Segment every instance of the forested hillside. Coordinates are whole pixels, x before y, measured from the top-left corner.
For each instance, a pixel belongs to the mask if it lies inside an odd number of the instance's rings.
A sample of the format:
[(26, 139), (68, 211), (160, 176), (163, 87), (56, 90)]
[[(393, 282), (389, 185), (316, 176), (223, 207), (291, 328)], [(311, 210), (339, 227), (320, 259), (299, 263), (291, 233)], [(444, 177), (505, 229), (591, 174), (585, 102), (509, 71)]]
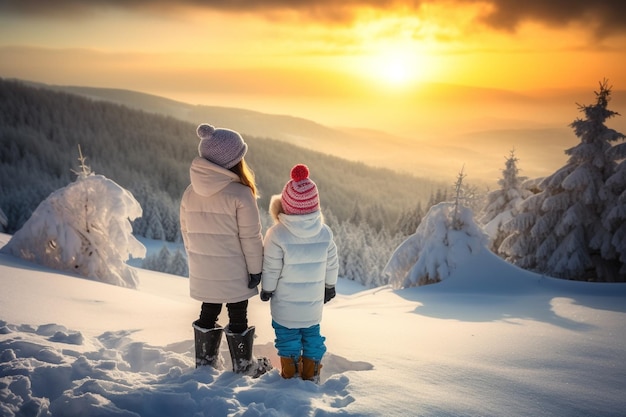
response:
[[(79, 145), (93, 171), (111, 179), (132, 192), (143, 207), (144, 216), (135, 222), (135, 234), (174, 241), (178, 233), (178, 206), (181, 195), (188, 183), (189, 162), (197, 155), (196, 124), (212, 120), (199, 120), (193, 123), (70, 94), (29, 86), (19, 82), (0, 79), (0, 207), (7, 217), (7, 232), (12, 233), (20, 228), (41, 201), (53, 191), (74, 180)], [(256, 173), (261, 196), (260, 207), (266, 208), (271, 195), (280, 192), (288, 177), (290, 168), (296, 163), (306, 163), (310, 168), (312, 177), (320, 188), (322, 207), (330, 219), (359, 221), (364, 220), (378, 230), (383, 229), (396, 233), (404, 213), (415, 212), (416, 207), (423, 205), (439, 190), (448, 186), (386, 170), (371, 167), (267, 138), (244, 136), (250, 147), (247, 159)]]

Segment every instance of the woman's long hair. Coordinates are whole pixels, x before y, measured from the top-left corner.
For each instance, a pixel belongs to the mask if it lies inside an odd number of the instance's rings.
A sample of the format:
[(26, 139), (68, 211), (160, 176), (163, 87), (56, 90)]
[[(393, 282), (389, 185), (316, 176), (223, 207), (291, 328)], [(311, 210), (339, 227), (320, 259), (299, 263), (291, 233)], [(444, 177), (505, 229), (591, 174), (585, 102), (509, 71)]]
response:
[(239, 176), (241, 183), (249, 187), (252, 191), (254, 197), (257, 198), (257, 188), (255, 182), (255, 175), (252, 169), (247, 164), (243, 158), (237, 164), (230, 169), (234, 173)]

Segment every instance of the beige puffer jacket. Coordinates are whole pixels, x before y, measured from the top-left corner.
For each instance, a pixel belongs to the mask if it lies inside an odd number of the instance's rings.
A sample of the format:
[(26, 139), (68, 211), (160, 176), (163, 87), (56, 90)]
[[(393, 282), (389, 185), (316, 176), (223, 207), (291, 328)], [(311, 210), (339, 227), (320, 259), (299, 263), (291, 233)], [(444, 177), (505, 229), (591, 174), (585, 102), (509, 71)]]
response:
[(192, 298), (209, 303), (232, 303), (246, 300), (258, 293), (257, 288), (248, 289), (249, 273), (260, 273), (262, 269), (263, 249), (260, 220), (257, 203), (249, 187), (242, 184), (236, 174), (201, 157), (196, 157), (191, 164), (190, 173), (191, 184), (185, 191), (181, 200), (180, 215), (181, 231), (188, 258), (189, 268), (190, 294)]

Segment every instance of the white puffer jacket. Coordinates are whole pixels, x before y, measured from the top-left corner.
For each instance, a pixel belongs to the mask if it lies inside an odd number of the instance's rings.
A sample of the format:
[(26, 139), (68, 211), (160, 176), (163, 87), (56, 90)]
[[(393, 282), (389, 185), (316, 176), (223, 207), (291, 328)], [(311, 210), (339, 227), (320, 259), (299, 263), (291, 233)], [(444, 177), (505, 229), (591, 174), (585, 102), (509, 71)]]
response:
[(303, 215), (288, 215), (280, 212), (280, 196), (273, 196), (270, 211), (276, 222), (266, 233), (264, 241), (264, 254), (262, 284), (262, 290), (274, 292), (271, 301), (271, 312), (273, 320), (286, 328), (306, 328), (321, 323), (325, 286), (336, 286), (338, 273), (338, 256), (331, 229), (323, 223), (321, 211)]
[(256, 288), (248, 289), (249, 273), (259, 273), (262, 269), (263, 249), (260, 219), (257, 203), (249, 187), (242, 184), (237, 174), (197, 156), (192, 162), (190, 169), (191, 184), (185, 191), (181, 200), (180, 215), (181, 230), (189, 265), (190, 296), (200, 301), (211, 303), (232, 303), (245, 300), (259, 293)]

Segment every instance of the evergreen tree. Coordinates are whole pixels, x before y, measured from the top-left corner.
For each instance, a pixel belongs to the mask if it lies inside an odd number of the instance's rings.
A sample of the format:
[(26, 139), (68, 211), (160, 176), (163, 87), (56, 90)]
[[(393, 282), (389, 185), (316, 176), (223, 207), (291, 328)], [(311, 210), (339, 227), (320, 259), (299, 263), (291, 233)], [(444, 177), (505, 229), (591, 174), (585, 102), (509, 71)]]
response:
[[(339, 223), (334, 219), (332, 225), (334, 239), (338, 249), (339, 259), (339, 276), (361, 283), (368, 287), (375, 287), (387, 284), (387, 278), (381, 273), (391, 253), (405, 236), (399, 234), (391, 237), (384, 227), (378, 232), (366, 223), (355, 225), (348, 221)], [(323, 217), (327, 218), (327, 212)]]
[(611, 243), (615, 248), (621, 266), (616, 277), (616, 281), (626, 282), (626, 143), (620, 143), (611, 149), (612, 156), (617, 160), (621, 161), (617, 167), (614, 174), (607, 180), (606, 185), (609, 189), (613, 198), (608, 203), (603, 216), (603, 224), (610, 233), (611, 237)]
[(165, 244), (164, 244), (158, 254), (155, 263), (155, 271), (167, 272), (169, 268), (171, 261), (172, 256), (171, 253)]
[(163, 223), (161, 214), (158, 202), (155, 198), (150, 198), (144, 210), (144, 215), (146, 223), (146, 228), (144, 236), (149, 239), (158, 240), (164, 240), (165, 236), (163, 228)]
[(162, 220), (164, 236), (164, 240), (172, 242), (178, 242), (177, 238), (180, 236), (180, 227), (178, 213), (178, 208), (174, 208), (172, 203), (169, 198), (163, 199), (164, 207), (162, 211)]
[(164, 244), (157, 254), (156, 253), (146, 256), (143, 260), (141, 266), (144, 269), (160, 272), (165, 272), (168, 267), (169, 263), (169, 259), (170, 255), (168, 250)]
[(446, 189), (437, 189), (436, 193), (431, 195), (429, 200), (428, 205), (429, 208), (435, 205), (448, 200), (448, 190)]
[(158, 254), (152, 254), (144, 257), (141, 263), (141, 268), (143, 269), (155, 271), (159, 271), (157, 266)]
[(352, 224), (359, 226), (360, 225), (364, 222), (364, 217), (360, 201), (355, 201), (353, 207), (349, 220)]
[(506, 254), (508, 260), (519, 266), (556, 277), (578, 280), (614, 281), (619, 279), (620, 262), (616, 247), (612, 240), (615, 235), (603, 220), (609, 207), (614, 206), (616, 198), (612, 188), (606, 183), (616, 172), (616, 155), (611, 143), (624, 139), (624, 135), (606, 126), (605, 121), (619, 113), (607, 109), (611, 90), (605, 80), (596, 94), (596, 104), (578, 107), (585, 117), (576, 119), (571, 125), (581, 143), (565, 151), (569, 158), (566, 165), (542, 180), (539, 186), (542, 191), (522, 202), (519, 214), (503, 227), (511, 234), (503, 241), (500, 250)]
[(416, 230), (420, 223), (424, 215), (424, 211), (420, 202), (414, 208), (406, 210), (399, 216), (396, 225), (396, 232), (402, 234), (406, 236), (413, 234)]
[(188, 277), (188, 264), (187, 260), (185, 256), (181, 250), (176, 250), (172, 256), (167, 272), (171, 274), (181, 276)]
[(498, 255), (500, 246), (507, 234), (501, 227), (510, 220), (517, 214), (519, 205), (533, 193), (526, 189), (522, 185), (527, 178), (519, 175), (519, 170), (517, 166), (518, 159), (512, 149), (510, 154), (505, 163), (505, 169), (502, 170), (502, 178), (499, 179), (498, 184), (500, 188), (487, 194), (487, 202), (479, 221), (483, 225), (490, 239), (490, 249)]
[(4, 212), (3, 212), (1, 208), (0, 209), (0, 232), (4, 232), (6, 229), (8, 225), (8, 219)]
[(342, 277), (359, 282), (365, 282), (367, 267), (366, 269), (364, 253), (365, 243), (363, 237), (361, 227), (354, 227), (355, 225), (351, 223), (343, 230), (347, 233), (342, 240), (343, 244), (341, 254), (343, 262), (341, 264), (344, 268)]
[(367, 224), (378, 232), (385, 227), (385, 213), (383, 208), (380, 203), (375, 203), (371, 205), (366, 209), (364, 219)]

